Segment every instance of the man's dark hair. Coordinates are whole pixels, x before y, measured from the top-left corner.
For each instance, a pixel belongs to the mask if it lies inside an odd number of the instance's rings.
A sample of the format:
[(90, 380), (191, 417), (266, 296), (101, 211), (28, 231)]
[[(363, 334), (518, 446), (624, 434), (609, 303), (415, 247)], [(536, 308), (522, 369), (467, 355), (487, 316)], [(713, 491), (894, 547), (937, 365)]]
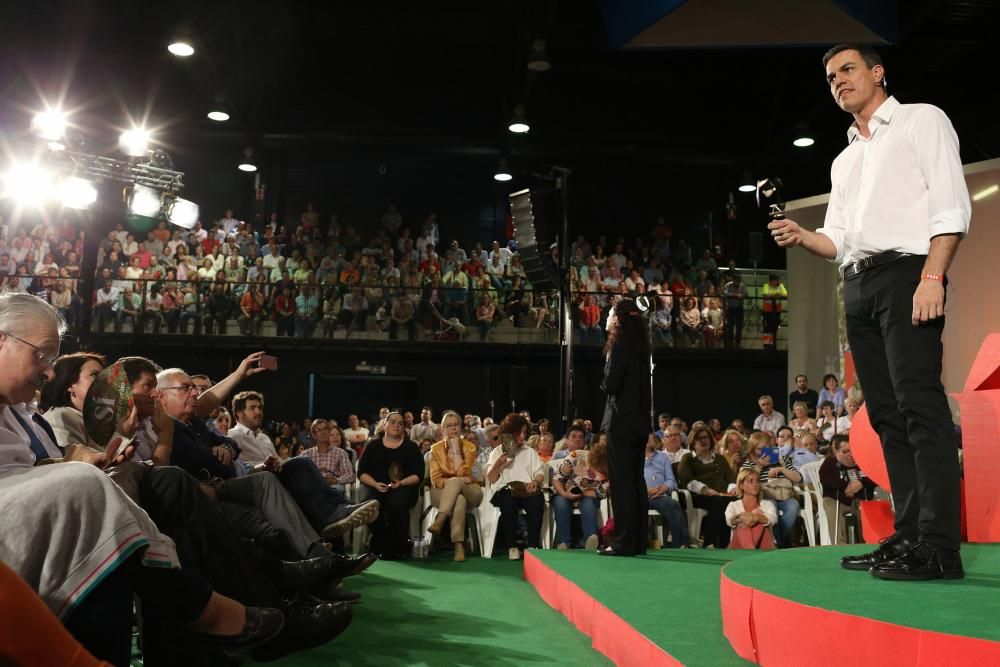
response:
[(139, 356), (129, 356), (121, 358), (116, 362), (121, 364), (131, 385), (138, 382), (143, 372), (149, 373), (155, 376), (163, 369), (154, 362), (147, 358)]
[(671, 416), (667, 413), (660, 413), (658, 416), (658, 420), (663, 419), (667, 420), (668, 421), (668, 423), (671, 418)]
[(844, 444), (849, 443), (849, 435), (843, 434), (837, 434), (831, 437), (830, 443), (831, 447), (831, 451), (840, 451), (843, 447)]
[(856, 50), (865, 62), (868, 68), (872, 68), (879, 64), (885, 66), (880, 55), (871, 45), (856, 43), (843, 43), (835, 46), (828, 50), (823, 56), (822, 61), (824, 67), (828, 64), (829, 60), (841, 52), (849, 50)]
[(835, 408), (835, 404), (831, 401), (827, 400), (822, 402), (819, 407), (822, 411), (823, 408), (830, 407), (828, 408), (833, 409)]
[(232, 409), (234, 415), (245, 410), (247, 401), (252, 400), (256, 400), (260, 402), (263, 407), (264, 400), (261, 394), (254, 391), (242, 391), (235, 395), (232, 400)]
[(573, 423), (568, 429), (566, 435), (567, 439), (572, 432), (577, 431), (581, 433), (585, 437), (586, 433), (585, 428), (579, 424)]
[(806, 375), (804, 374), (799, 374), (795, 376), (795, 380), (796, 384), (798, 380), (800, 378), (808, 379)]

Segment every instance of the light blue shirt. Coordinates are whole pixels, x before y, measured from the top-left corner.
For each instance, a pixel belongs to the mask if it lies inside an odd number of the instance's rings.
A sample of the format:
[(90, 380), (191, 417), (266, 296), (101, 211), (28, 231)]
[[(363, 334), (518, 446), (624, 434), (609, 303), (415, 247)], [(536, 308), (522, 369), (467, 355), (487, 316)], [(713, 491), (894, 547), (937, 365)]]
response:
[(670, 490), (677, 490), (677, 484), (669, 458), (662, 451), (654, 451), (652, 457), (645, 457), (644, 466), (644, 476), (647, 488), (657, 487), (666, 484)]

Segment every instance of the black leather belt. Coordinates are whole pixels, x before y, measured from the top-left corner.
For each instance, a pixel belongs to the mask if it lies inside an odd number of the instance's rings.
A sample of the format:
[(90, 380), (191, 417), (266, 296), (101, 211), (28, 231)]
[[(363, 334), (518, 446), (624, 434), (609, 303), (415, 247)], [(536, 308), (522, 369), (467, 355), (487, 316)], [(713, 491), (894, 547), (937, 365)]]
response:
[(887, 251), (876, 255), (869, 256), (847, 265), (844, 270), (843, 275), (844, 279), (848, 280), (865, 271), (875, 267), (889, 263), (908, 256), (909, 254), (896, 251)]

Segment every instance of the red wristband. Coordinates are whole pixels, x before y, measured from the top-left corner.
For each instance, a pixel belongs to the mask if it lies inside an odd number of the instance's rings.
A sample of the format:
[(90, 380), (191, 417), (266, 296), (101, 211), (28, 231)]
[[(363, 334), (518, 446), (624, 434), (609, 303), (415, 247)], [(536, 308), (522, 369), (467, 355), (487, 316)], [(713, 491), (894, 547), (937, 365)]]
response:
[(943, 282), (945, 276), (941, 275), (934, 274), (928, 273), (924, 273), (921, 279), (926, 279), (938, 281)]

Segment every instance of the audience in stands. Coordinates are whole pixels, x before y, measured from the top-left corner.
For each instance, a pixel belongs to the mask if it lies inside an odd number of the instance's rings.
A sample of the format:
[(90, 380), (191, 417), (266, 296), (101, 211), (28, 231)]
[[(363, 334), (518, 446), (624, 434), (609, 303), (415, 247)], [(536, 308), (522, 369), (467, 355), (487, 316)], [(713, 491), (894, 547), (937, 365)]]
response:
[(779, 427), (785, 425), (785, 419), (783, 414), (774, 410), (774, 403), (771, 395), (762, 395), (758, 400), (758, 404), (761, 410), (761, 414), (757, 416), (752, 427), (756, 431), (766, 431), (772, 434), (776, 433)]
[(790, 393), (788, 401), (788, 408), (790, 415), (793, 411), (793, 407), (796, 402), (802, 402), (806, 405), (808, 417), (815, 418), (818, 402), (818, 394), (815, 390), (808, 388), (808, 379), (806, 375), (802, 374), (798, 374), (795, 378), (796, 388)]

